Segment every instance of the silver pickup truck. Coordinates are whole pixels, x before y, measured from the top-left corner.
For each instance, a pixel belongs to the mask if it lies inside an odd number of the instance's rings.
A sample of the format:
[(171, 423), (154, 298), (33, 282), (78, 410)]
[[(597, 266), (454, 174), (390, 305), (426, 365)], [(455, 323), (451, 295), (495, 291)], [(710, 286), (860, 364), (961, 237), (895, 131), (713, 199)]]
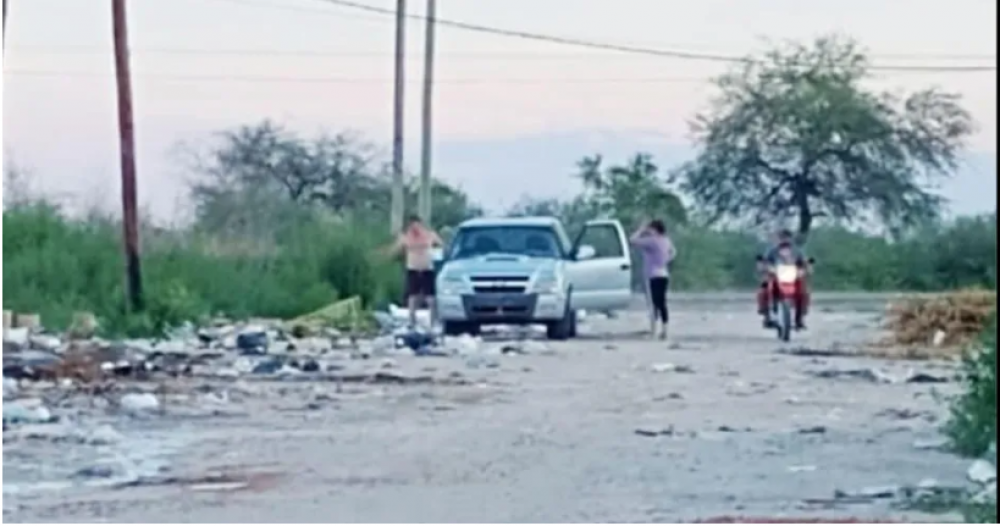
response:
[(566, 339), (576, 335), (576, 311), (581, 310), (608, 312), (627, 308), (631, 300), (631, 258), (627, 235), (617, 220), (596, 220), (588, 222), (572, 242), (559, 220), (551, 217), (529, 217), (524, 218), (478, 218), (461, 223), (445, 252), (443, 264), (438, 274), (436, 299), (438, 315), (446, 334), (477, 334), (482, 326), (494, 324), (545, 324), (550, 339)]

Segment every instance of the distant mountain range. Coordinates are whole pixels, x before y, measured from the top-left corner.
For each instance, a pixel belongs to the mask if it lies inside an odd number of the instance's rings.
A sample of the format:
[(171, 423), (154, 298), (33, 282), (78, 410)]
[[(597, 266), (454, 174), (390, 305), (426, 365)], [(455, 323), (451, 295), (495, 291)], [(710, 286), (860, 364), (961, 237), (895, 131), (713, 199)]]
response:
[[(500, 212), (525, 195), (537, 198), (570, 196), (580, 191), (580, 183), (573, 178), (578, 160), (587, 155), (601, 154), (611, 163), (622, 162), (637, 152), (649, 152), (665, 172), (693, 157), (693, 147), (675, 142), (657, 132), (594, 130), (538, 134), (501, 139), (454, 140), (442, 141), (435, 146), (434, 161), (438, 175), (451, 183), (461, 185), (471, 196), (493, 212)], [(988, 152), (969, 152), (963, 167), (955, 177), (943, 185), (939, 192), (950, 201), (949, 211), (952, 215), (995, 211), (997, 193), (996, 154)], [(407, 151), (407, 164), (414, 167), (419, 161), (419, 151)]]

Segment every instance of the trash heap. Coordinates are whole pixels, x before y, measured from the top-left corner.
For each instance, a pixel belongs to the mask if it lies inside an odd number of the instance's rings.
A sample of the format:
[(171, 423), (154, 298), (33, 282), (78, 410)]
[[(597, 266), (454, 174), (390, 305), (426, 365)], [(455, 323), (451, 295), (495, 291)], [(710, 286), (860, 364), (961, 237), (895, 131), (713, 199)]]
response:
[[(911, 349), (906, 354), (915, 357), (959, 357), (964, 346), (979, 336), (984, 329), (990, 315), (996, 307), (996, 291), (965, 289), (936, 295), (907, 297), (892, 303), (886, 311), (884, 327), (890, 334), (877, 347)], [(922, 352), (913, 352), (915, 347)]]
[[(445, 338), (431, 323), (428, 310), (416, 311), (416, 325), (411, 325), (409, 309), (391, 306), (385, 312), (361, 313), (360, 302), (350, 298), (293, 320), (252, 320), (237, 323), (222, 318), (199, 328), (189, 323), (158, 339), (130, 339), (111, 341), (95, 336), (96, 322), (91, 315), (80, 315), (89, 329), (74, 328), (58, 335), (44, 329), (36, 318), (3, 330), (4, 407), (4, 424), (49, 422), (55, 420), (46, 405), (32, 396), (25, 399), (26, 384), (49, 385), (67, 393), (112, 397), (120, 407), (126, 394), (136, 394), (138, 384), (152, 385), (186, 377), (223, 380), (298, 377), (306, 380), (312, 375), (361, 375), (358, 370), (373, 368), (366, 360), (382, 358), (384, 362), (405, 356), (461, 357), (471, 369), (500, 367), (496, 356), (546, 352), (545, 343), (527, 340), (525, 332), (494, 344), (484, 344), (482, 338), (465, 335)], [(149, 409), (156, 405), (153, 394), (130, 398), (127, 405)], [(330, 326), (344, 324), (360, 329), (347, 333)]]

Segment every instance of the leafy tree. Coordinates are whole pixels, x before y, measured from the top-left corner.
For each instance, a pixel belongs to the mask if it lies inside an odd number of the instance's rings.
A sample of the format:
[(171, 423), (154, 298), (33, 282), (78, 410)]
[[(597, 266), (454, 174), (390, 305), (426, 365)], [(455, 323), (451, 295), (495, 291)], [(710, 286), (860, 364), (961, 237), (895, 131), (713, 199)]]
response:
[[(374, 154), (373, 146), (349, 134), (326, 135), (305, 139), (268, 120), (219, 133), (217, 141), (201, 152), (190, 151), (193, 171), (198, 175), (189, 188), (196, 214), (196, 224), (203, 230), (231, 235), (263, 237), (279, 231), (288, 225), (296, 225), (320, 211), (341, 219), (349, 218), (380, 221), (388, 216), (391, 199), (391, 178)], [(437, 224), (450, 224), (481, 213), (479, 208), (471, 204), (465, 192), (439, 181), (433, 181), (432, 204)], [(409, 209), (415, 209), (417, 188), (413, 184), (406, 192)]]
[[(465, 220), (474, 217), (483, 216), (483, 209), (477, 204), (472, 202), (468, 195), (460, 189), (439, 180), (432, 180), (431, 194), (432, 198), (432, 214), (431, 221), (435, 227), (440, 228), (453, 227)], [(417, 210), (419, 185), (415, 183), (409, 186), (407, 190), (407, 210)], [(391, 195), (385, 192), (386, 197)]]
[(523, 217), (544, 216), (561, 217), (567, 204), (557, 199), (552, 198), (548, 199), (537, 199), (525, 196), (513, 205), (505, 214), (509, 217)]
[(757, 59), (745, 61), (716, 82), (719, 94), (707, 112), (698, 116), (692, 126), (701, 150), (696, 159), (679, 169), (680, 187), (716, 220), (726, 218), (758, 225), (773, 220), (796, 220), (800, 235), (806, 236), (818, 217), (846, 223), (875, 219), (894, 232), (938, 215), (942, 199), (930, 191), (934, 183), (954, 172), (965, 141), (974, 128), (969, 114), (960, 106), (959, 96), (926, 89), (903, 98), (866, 89), (863, 83), (870, 78), (871, 67), (866, 57), (853, 41), (830, 37), (817, 40), (812, 46), (798, 45), (772, 51)]
[(668, 189), (665, 181), (659, 176), (659, 169), (648, 154), (640, 153), (633, 156), (625, 165), (615, 165), (605, 168), (602, 157), (598, 155), (582, 159), (578, 164), (578, 176), (584, 186), (584, 198), (598, 214), (606, 215), (618, 218), (630, 225), (652, 217), (659, 217), (674, 223), (684, 223), (687, 219), (687, 213), (679, 197)]

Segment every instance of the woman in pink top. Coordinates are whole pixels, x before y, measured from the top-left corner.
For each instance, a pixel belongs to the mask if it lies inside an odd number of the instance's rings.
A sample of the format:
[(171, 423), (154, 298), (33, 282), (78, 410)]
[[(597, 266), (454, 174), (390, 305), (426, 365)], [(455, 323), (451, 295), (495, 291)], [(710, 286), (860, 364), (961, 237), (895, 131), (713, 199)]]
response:
[(662, 220), (653, 220), (640, 227), (630, 238), (632, 244), (642, 252), (643, 266), (643, 275), (650, 318), (650, 334), (656, 334), (657, 322), (661, 324), (659, 335), (660, 339), (666, 339), (669, 316), (667, 305), (667, 290), (669, 282), (669, 266), (676, 254), (675, 248), (665, 232), (665, 226)]

